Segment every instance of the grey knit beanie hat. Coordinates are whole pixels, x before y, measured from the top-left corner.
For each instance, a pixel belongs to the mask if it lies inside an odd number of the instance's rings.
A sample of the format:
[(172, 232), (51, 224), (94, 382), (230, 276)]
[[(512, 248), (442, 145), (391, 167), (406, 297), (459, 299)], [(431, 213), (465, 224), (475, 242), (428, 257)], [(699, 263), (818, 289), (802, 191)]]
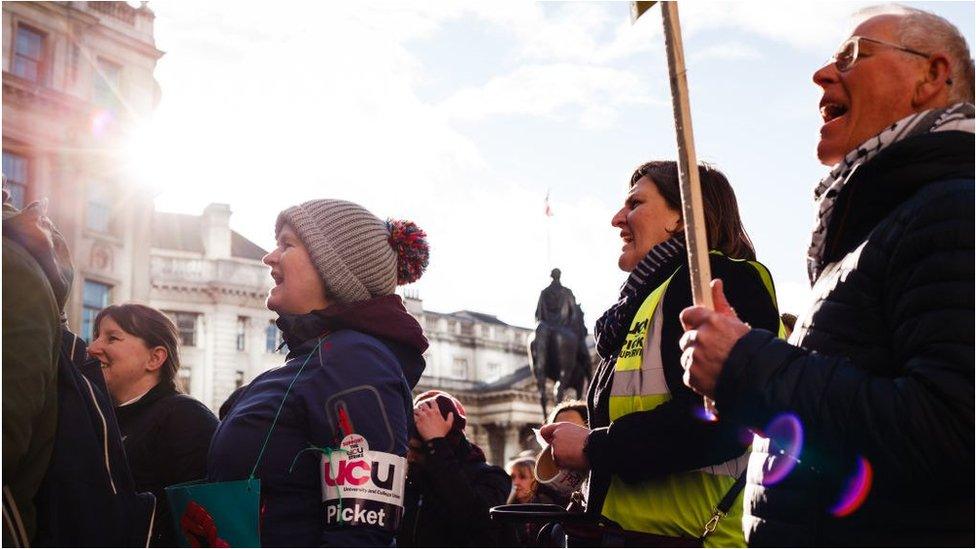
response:
[(342, 303), (346, 303), (365, 300), (394, 293), (398, 280), (397, 268), (398, 256), (390, 242), (390, 232), (386, 223), (361, 206), (350, 202), (336, 199), (322, 199), (309, 201), (286, 209), (278, 215), (275, 230), (277, 236), (285, 222), (292, 227), (306, 247), (325, 284), (327, 294)]

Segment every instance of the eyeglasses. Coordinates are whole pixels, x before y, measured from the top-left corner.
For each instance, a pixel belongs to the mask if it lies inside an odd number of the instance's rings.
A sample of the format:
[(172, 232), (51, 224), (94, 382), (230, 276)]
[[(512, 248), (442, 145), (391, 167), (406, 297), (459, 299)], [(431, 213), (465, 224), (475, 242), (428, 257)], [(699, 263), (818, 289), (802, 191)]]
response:
[(840, 72), (846, 72), (852, 68), (862, 55), (860, 44), (862, 41), (892, 48), (908, 53), (922, 57), (927, 59), (931, 55), (896, 44), (856, 35), (845, 41), (831, 59)]

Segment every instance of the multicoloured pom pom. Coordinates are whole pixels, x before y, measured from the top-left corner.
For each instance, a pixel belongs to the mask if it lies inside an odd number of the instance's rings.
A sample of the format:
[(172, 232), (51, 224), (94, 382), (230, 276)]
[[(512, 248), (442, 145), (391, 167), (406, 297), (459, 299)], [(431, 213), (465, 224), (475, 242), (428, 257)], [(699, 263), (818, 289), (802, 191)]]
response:
[(411, 221), (387, 219), (386, 224), (390, 233), (389, 242), (397, 255), (397, 284), (401, 285), (411, 283), (419, 279), (428, 265), (429, 257), (429, 246), (426, 239), (426, 233)]

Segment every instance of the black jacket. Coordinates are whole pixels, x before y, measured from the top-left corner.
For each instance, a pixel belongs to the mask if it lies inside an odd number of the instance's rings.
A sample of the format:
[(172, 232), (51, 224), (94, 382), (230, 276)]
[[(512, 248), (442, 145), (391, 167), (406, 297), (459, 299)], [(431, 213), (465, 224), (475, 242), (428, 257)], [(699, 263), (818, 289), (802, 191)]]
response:
[[(703, 399), (684, 385), (678, 342), (683, 332), (679, 318), (680, 311), (692, 304), (686, 254), (681, 254), (652, 274), (637, 302), (642, 303), (647, 295), (678, 270), (664, 295), (661, 354), (665, 377), (671, 399), (649, 411), (628, 414), (611, 423), (609, 415), (609, 401), (617, 355), (601, 362), (588, 391), (589, 424), (593, 430), (587, 441), (585, 451), (591, 465), (590, 487), (587, 499), (587, 512), (600, 513), (613, 474), (628, 482), (638, 482), (721, 463), (740, 455), (746, 450), (741, 427), (723, 417), (717, 422), (704, 421), (701, 416)], [(779, 322), (777, 309), (754, 267), (745, 262), (731, 260), (723, 256), (711, 255), (712, 278), (722, 278), (728, 300), (742, 319), (752, 325), (775, 331)]]
[[(796, 546), (973, 545), (974, 381), (974, 205), (973, 134), (944, 132), (913, 137), (889, 147), (856, 171), (838, 196), (826, 243), (825, 269), (814, 289), (814, 301), (791, 339), (797, 346), (773, 339), (769, 332), (754, 329), (735, 345), (717, 385), (717, 405), (721, 415), (762, 430), (775, 416), (787, 413), (799, 420), (803, 435), (799, 463), (778, 483), (769, 482), (793, 465), (790, 457), (770, 453), (762, 440), (755, 444), (746, 494), (745, 530), (751, 545)], [(849, 490), (852, 478), (866, 479), (864, 457), (874, 475), (868, 490)], [(857, 507), (859, 495), (867, 498)]]
[(455, 447), (445, 438), (432, 439), (427, 445), (425, 465), (412, 464), (407, 479), (404, 520), (397, 536), (397, 546), (402, 547), (489, 547), (514, 546), (516, 542), (513, 531), (509, 526), (491, 521), (489, 515), (489, 508), (505, 503), (511, 490), (510, 476), (498, 467), (487, 464), (480, 449), (463, 439)]
[(179, 394), (169, 383), (159, 383), (137, 402), (115, 408), (128, 462), (138, 491), (151, 491), (156, 497), (156, 516), (151, 546), (171, 547), (179, 544), (165, 495), (165, 486), (204, 478), (206, 471), (206, 459), (211, 438), (218, 424), (214, 414), (201, 403), (187, 395)]

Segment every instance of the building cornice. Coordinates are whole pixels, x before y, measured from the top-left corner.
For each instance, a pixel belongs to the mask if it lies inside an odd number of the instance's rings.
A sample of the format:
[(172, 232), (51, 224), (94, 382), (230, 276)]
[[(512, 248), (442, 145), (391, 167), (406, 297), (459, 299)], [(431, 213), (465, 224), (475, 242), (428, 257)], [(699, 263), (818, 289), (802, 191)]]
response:
[(92, 26), (91, 30), (105, 38), (116, 42), (148, 57), (157, 62), (166, 53), (156, 48), (154, 43), (150, 43), (112, 28), (104, 24), (99, 24), (102, 18), (112, 17), (111, 15), (98, 12), (98, 16), (67, 3), (65, 14), (74, 19), (78, 19)]
[(216, 283), (195, 283), (175, 281), (154, 281), (152, 283), (153, 290), (186, 294), (195, 294), (206, 297), (210, 303), (218, 303), (229, 300), (227, 298), (237, 298), (237, 302), (241, 297), (252, 302), (253, 307), (260, 308), (265, 307), (266, 291), (237, 286), (223, 285)]
[(86, 102), (70, 94), (64, 93), (47, 86), (32, 82), (7, 71), (3, 71), (2, 76), (3, 103), (6, 107), (9, 101), (21, 101), (27, 103), (35, 103), (40, 106), (54, 109), (59, 113), (74, 114), (84, 118), (90, 111), (92, 107)]

